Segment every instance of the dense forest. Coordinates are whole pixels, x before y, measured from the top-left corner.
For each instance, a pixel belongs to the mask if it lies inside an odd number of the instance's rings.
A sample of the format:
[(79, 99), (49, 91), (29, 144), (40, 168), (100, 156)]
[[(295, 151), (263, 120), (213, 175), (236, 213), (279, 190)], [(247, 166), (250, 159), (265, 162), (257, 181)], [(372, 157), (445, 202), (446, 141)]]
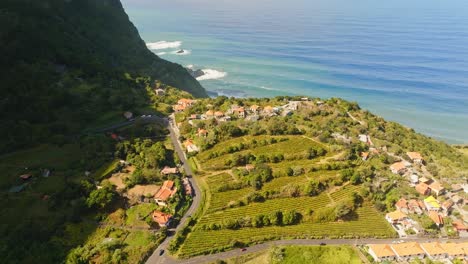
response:
[(1, 89), (3, 96), (0, 100), (0, 129), (1, 133), (0, 154), (20, 147), (24, 147), (55, 136), (68, 136), (88, 126), (96, 116), (129, 110), (145, 102), (147, 96), (141, 85), (135, 84), (135, 77), (142, 76), (158, 80), (201, 97), (206, 97), (206, 92), (196, 80), (190, 76), (182, 66), (161, 59), (149, 51), (126, 14), (119, 0), (68, 0), (46, 0), (42, 1), (24, 0), (5, 0), (0, 2), (0, 48), (2, 55), (0, 70)]

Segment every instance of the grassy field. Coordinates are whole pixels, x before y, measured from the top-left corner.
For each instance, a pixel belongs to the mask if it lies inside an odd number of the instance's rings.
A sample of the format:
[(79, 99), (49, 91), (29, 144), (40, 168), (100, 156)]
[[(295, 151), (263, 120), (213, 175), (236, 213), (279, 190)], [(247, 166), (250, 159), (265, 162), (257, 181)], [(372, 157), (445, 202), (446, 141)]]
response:
[[(278, 247), (280, 253), (283, 259), (278, 263), (285, 264), (300, 264), (309, 263), (332, 264), (359, 264), (363, 263), (359, 257), (354, 247), (342, 245), (344, 246), (284, 246)], [(273, 263), (272, 258), (273, 254), (272, 253), (273, 249), (271, 247), (269, 250), (245, 255), (229, 259), (223, 260), (227, 264), (269, 264)]]

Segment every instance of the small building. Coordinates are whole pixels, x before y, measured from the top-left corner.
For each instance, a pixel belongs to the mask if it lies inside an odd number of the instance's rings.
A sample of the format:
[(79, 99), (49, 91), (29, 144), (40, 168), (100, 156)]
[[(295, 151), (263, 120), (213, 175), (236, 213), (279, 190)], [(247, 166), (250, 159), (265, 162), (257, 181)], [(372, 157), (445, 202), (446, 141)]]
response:
[(443, 202), (441, 207), (445, 216), (448, 216), (450, 213), (453, 207), (454, 203), (452, 200), (445, 200), (447, 201)]
[(152, 218), (154, 222), (159, 223), (157, 224), (161, 227), (168, 227), (172, 219), (172, 215), (158, 211), (154, 211), (152, 215)]
[(402, 162), (397, 162), (391, 165), (390, 168), (391, 172), (395, 174), (402, 174), (406, 172), (407, 170), (407, 168), (404, 162), (400, 161)]
[(451, 187), (451, 192), (455, 192), (453, 193), (459, 192), (463, 190), (463, 188), (461, 184), (452, 184)]
[(133, 113), (131, 112), (127, 111), (123, 113), (124, 117), (127, 119), (131, 119), (133, 117)]
[(414, 213), (419, 215), (423, 213), (423, 209), (425, 208), (424, 203), (415, 199), (411, 199), (408, 203), (408, 209), (409, 213)]
[(407, 200), (403, 198), (402, 198), (398, 201), (397, 201), (395, 205), (396, 209), (406, 214), (408, 214), (409, 211), (408, 204)]
[(263, 112), (265, 115), (269, 115), (273, 113), (273, 107), (269, 105), (267, 106), (265, 106), (263, 110)]
[(438, 226), (436, 227), (441, 227), (444, 223), (443, 218), (437, 211), (430, 210), (428, 213), (429, 218)]
[(189, 118), (191, 120), (195, 120), (200, 119), (200, 115), (196, 114), (191, 114)]
[(198, 152), (199, 150), (199, 148), (195, 145), (191, 139), (189, 139), (185, 141), (184, 144), (185, 147), (187, 152), (190, 153)]
[(421, 182), (415, 186), (415, 189), (419, 194), (424, 195), (429, 195), (431, 191), (428, 185), (422, 182)]
[(29, 174), (24, 174), (19, 176), (20, 179), (26, 181), (26, 180), (30, 180), (33, 176), (32, 174), (28, 173)]
[(251, 111), (249, 112), (253, 112), (251, 113), (257, 114), (259, 110), (259, 106), (257, 105), (252, 105), (253, 106), (250, 106), (249, 110)]
[(441, 244), (441, 245), (445, 250), (447, 254), (450, 259), (461, 259), (465, 257), (466, 253), (463, 247), (462, 243), (444, 243), (446, 244)]
[(177, 188), (175, 188), (175, 185), (173, 181), (167, 180), (169, 181), (164, 181), (163, 185), (158, 191), (155, 195), (154, 198), (157, 204), (163, 206), (167, 206), (168, 202), (169, 199), (173, 197), (173, 195), (177, 192)]
[(421, 243), (420, 245), (421, 247), (429, 258), (433, 260), (443, 259), (448, 257), (448, 255), (446, 251), (439, 242), (431, 242), (429, 243)]
[(425, 257), (425, 253), (418, 243), (414, 242), (406, 242), (408, 243), (395, 244), (391, 245), (392, 248), (396, 254), (399, 261), (408, 261), (414, 259), (422, 259)]
[(414, 174), (413, 173), (410, 177), (410, 181), (412, 185), (413, 184), (415, 185), (419, 183), (419, 179), (418, 175)]
[(456, 204), (462, 204), (464, 199), (460, 196), (459, 195), (455, 195), (451, 197), (451, 200)]
[(389, 261), (395, 261), (397, 257), (396, 253), (393, 250), (388, 244), (372, 244), (367, 246), (369, 247), (368, 253), (373, 257), (376, 262)]
[(369, 157), (369, 152), (361, 152), (361, 157), (363, 161), (366, 161)]
[(235, 109), (234, 110), (234, 114), (239, 118), (244, 118), (246, 117), (246, 113), (244, 107), (239, 107)]
[(419, 164), (423, 164), (424, 161), (422, 155), (418, 152), (406, 152), (407, 156), (411, 159), (413, 163)]
[(214, 114), (214, 115), (216, 118), (220, 118), (224, 117), (224, 113), (220, 111), (216, 111)]
[(429, 187), (433, 193), (437, 196), (438, 196), (444, 193), (445, 192), (445, 188), (438, 182), (435, 181), (433, 182), (429, 185)]
[(394, 211), (386, 214), (386, 216), (385, 217), (388, 222), (392, 224), (397, 224), (403, 221), (408, 219), (408, 216), (404, 213), (398, 210)]
[(460, 233), (463, 232), (468, 232), (468, 226), (462, 221), (464, 220), (456, 220), (452, 222), (452, 225), (454, 229)]
[(197, 134), (199, 137), (207, 137), (208, 133), (208, 131), (204, 129), (199, 128)]
[(173, 168), (166, 166), (161, 170), (160, 174), (161, 173), (163, 175), (178, 174), (179, 172), (178, 168), (176, 167)]
[(165, 95), (165, 90), (164, 90), (160, 88), (156, 89), (155, 88), (155, 93), (157, 96), (161, 96)]
[(432, 180), (425, 177), (422, 177), (418, 180), (421, 182), (426, 184), (430, 184), (432, 181)]
[(427, 211), (433, 211), (437, 212), (439, 211), (441, 207), (437, 199), (436, 199), (432, 196), (430, 196), (425, 199), (424, 200), (424, 204), (426, 208)]
[(358, 137), (359, 141), (360, 141), (367, 144), (369, 140), (368, 138), (370, 137), (368, 135), (360, 134)]
[(192, 106), (195, 102), (196, 104), (196, 100), (189, 99), (183, 98), (179, 100), (178, 100), (177, 104), (173, 107), (174, 111), (179, 112), (183, 111), (188, 108)]
[(210, 110), (208, 110), (205, 114), (205, 115), (207, 119), (214, 118), (214, 111)]
[(184, 178), (182, 182), (185, 190), (185, 194), (189, 196), (193, 196), (193, 190), (191, 185), (188, 179), (189, 178)]

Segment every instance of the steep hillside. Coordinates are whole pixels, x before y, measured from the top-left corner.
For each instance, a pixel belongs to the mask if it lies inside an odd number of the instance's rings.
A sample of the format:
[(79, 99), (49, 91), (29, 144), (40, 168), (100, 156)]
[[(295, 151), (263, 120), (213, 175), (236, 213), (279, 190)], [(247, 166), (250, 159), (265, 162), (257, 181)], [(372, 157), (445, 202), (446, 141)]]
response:
[[(57, 133), (65, 134), (83, 127), (92, 119), (111, 110), (120, 111), (134, 107), (136, 101), (144, 101), (146, 94), (136, 90), (134, 78), (139, 76), (150, 77), (191, 93), (198, 97), (206, 97), (204, 88), (179, 65), (161, 59), (148, 50), (124, 10), (119, 0), (46, 0), (42, 1), (24, 0), (6, 0), (0, 2), (0, 48), (2, 56), (0, 63), (0, 75), (2, 96), (0, 100), (1, 132), (1, 139), (11, 141), (0, 145), (0, 150), (10, 149), (21, 141), (29, 141), (38, 140), (37, 135), (51, 136)], [(68, 122), (61, 120), (66, 114)], [(89, 118), (80, 120), (82, 114)], [(51, 128), (52, 123), (56, 124)]]

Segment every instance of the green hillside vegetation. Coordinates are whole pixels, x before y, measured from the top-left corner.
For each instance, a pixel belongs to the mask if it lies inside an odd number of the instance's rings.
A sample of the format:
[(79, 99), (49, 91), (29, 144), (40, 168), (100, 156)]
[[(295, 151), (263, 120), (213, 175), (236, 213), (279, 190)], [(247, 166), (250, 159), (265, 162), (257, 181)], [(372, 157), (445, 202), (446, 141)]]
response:
[[(197, 180), (206, 192), (204, 206), (191, 224), (171, 243), (170, 250), (182, 257), (211, 253), (258, 243), (268, 240), (291, 238), (392, 237), (397, 235), (384, 218), (384, 213), (393, 210), (394, 203), (403, 195), (418, 195), (403, 178), (390, 172), (389, 165), (398, 160), (396, 156), (404, 156), (407, 151), (419, 151), (426, 158), (428, 171), (436, 179), (459, 181), (468, 171), (467, 159), (453, 147), (416, 133), (395, 123), (391, 123), (360, 109), (358, 105), (334, 98), (323, 101), (315, 100), (297, 103), (301, 106), (287, 115), (266, 115), (262, 112), (259, 120), (253, 121), (232, 114), (229, 121), (213, 118), (189, 120), (192, 115), (203, 114), (210, 110), (228, 113), (233, 105), (237, 107), (243, 106), (248, 115), (255, 115), (248, 109), (254, 104), (264, 108), (268, 106), (281, 106), (300, 98), (288, 97), (278, 97), (270, 99), (241, 99), (218, 97), (219, 98), (199, 100), (196, 105), (176, 115), (176, 120), (179, 124), (182, 139), (191, 139), (202, 150), (196, 154), (190, 154), (198, 172)], [(361, 159), (361, 153), (370, 151), (370, 146), (358, 140), (360, 133), (369, 135), (376, 150), (366, 162)], [(206, 135), (198, 135), (200, 129), (207, 130)]]
[(4, 97), (0, 101), (0, 154), (19, 148), (24, 148), (43, 140), (61, 141), (80, 132), (87, 127), (120, 120), (123, 112), (145, 107), (149, 101), (145, 88), (146, 84), (156, 80), (189, 92), (196, 96), (207, 97), (206, 92), (195, 79), (190, 76), (182, 66), (161, 59), (149, 51), (125, 13), (119, 0), (72, 0), (68, 1), (58, 0), (5, 0), (0, 3), (0, 48), (2, 55), (0, 69), (1, 91)]

